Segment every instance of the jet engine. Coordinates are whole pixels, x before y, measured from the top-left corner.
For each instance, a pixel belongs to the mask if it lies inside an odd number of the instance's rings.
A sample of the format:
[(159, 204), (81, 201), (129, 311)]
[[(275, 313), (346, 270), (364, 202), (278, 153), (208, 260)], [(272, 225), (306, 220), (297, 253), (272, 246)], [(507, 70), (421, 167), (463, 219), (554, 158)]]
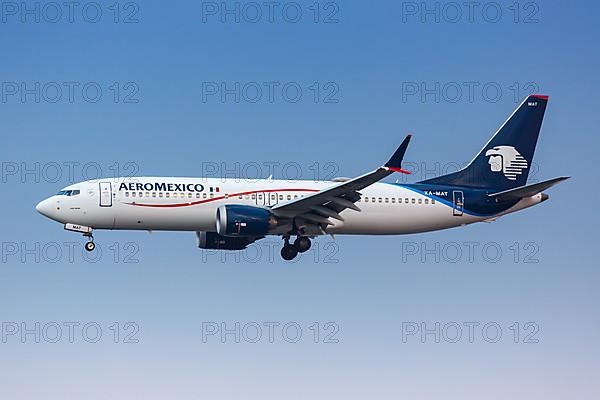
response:
[(216, 223), (217, 233), (222, 236), (231, 237), (252, 237), (263, 236), (269, 233), (269, 231), (277, 226), (277, 218), (267, 209), (258, 207), (242, 205), (224, 205), (217, 208)]
[(252, 243), (253, 239), (246, 237), (225, 237), (213, 232), (197, 232), (198, 240), (198, 247), (203, 249), (226, 250), (241, 250), (247, 247), (248, 244)]

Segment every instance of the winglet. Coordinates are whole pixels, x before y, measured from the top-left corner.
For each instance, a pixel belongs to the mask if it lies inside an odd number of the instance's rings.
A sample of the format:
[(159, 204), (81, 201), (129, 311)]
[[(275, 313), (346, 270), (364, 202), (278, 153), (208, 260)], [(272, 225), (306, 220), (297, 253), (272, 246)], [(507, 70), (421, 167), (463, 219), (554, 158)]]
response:
[(389, 160), (384, 166), (388, 168), (389, 170), (406, 174), (411, 174), (411, 172), (401, 168), (401, 164), (409, 143), (412, 136), (412, 134), (408, 134), (395, 152)]

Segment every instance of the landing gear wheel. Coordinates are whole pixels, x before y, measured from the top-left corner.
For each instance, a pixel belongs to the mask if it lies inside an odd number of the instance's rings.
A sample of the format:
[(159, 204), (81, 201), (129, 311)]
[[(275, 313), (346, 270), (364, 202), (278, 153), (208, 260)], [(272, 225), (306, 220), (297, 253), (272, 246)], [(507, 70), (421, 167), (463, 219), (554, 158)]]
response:
[(282, 249), (281, 251), (281, 255), (284, 260), (289, 261), (293, 260), (296, 256), (297, 256), (298, 252), (297, 248), (293, 245), (289, 244), (285, 244)]
[(90, 252), (94, 250), (95, 248), (96, 247), (94, 242), (92, 241), (88, 241), (84, 246), (86, 251)]
[(299, 236), (294, 242), (294, 247), (296, 248), (299, 253), (303, 253), (307, 251), (311, 248), (311, 240), (307, 237), (303, 236)]

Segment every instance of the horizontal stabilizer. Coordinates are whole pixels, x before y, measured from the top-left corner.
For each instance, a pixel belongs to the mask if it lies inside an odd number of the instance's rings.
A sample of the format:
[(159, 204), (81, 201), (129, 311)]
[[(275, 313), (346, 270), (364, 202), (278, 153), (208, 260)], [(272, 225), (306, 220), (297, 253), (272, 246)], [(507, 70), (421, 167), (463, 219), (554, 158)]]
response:
[(560, 177), (538, 183), (519, 187), (512, 189), (488, 195), (488, 198), (493, 199), (497, 201), (507, 201), (516, 200), (527, 197), (531, 197), (569, 178), (570, 177)]

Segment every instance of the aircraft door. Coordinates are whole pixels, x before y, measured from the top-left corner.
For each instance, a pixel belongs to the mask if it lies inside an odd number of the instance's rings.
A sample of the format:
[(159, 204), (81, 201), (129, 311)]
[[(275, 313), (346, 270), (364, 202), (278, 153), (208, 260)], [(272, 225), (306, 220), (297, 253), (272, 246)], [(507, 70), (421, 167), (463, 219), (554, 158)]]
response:
[(101, 182), (99, 183), (100, 195), (100, 207), (111, 207), (112, 205), (112, 187), (110, 182)]
[(261, 192), (257, 192), (259, 193), (256, 193), (256, 204), (259, 206), (268, 205), (268, 198), (267, 200), (268, 193)]
[(276, 192), (266, 192), (265, 194), (265, 198), (266, 200), (265, 205), (273, 206), (277, 204), (278, 200), (278, 196)]
[(453, 215), (456, 216), (461, 216), (463, 215), (464, 207), (464, 196), (463, 191), (453, 191)]

